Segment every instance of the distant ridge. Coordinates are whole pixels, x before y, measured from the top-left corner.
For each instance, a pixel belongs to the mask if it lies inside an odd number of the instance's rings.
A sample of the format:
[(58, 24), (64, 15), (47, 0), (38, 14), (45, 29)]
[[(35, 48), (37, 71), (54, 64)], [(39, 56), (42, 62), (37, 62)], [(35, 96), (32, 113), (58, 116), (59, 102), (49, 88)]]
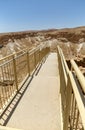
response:
[(57, 38), (61, 38), (59, 37), (64, 38), (66, 38), (70, 41), (74, 43), (76, 43), (80, 40), (78, 39), (85, 38), (85, 26), (79, 26), (81, 27), (69, 28), (55, 29), (54, 28), (45, 30), (46, 29), (42, 30), (29, 30), (16, 32), (2, 33), (0, 33), (0, 44), (6, 44), (9, 39), (16, 39), (25, 38), (27, 35), (33, 37), (31, 36), (35, 36), (42, 35), (46, 37)]

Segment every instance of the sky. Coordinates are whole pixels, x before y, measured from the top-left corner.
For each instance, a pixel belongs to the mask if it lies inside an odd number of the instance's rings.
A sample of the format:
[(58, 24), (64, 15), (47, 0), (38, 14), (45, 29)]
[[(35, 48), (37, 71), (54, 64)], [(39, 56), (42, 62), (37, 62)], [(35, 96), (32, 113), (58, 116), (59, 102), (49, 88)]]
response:
[(84, 26), (85, 24), (85, 0), (0, 0), (0, 33), (5, 32), (12, 32), (28, 30), (38, 30), (56, 28), (56, 29), (63, 28), (68, 28), (80, 26)]

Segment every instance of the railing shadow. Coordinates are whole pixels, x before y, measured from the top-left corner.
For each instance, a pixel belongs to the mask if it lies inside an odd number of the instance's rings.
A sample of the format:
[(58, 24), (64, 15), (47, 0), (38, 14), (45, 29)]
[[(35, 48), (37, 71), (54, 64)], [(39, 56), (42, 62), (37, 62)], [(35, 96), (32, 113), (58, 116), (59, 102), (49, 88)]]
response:
[[(48, 54), (49, 54), (49, 51), (45, 52), (44, 50), (43, 53), (41, 57), (41, 60), (39, 56), (39, 58), (38, 60), (37, 58), (36, 60), (36, 64), (34, 70), (29, 74), (31, 75), (27, 75), (24, 80), (20, 86), (17, 91), (16, 90), (14, 95), (13, 93), (13, 97), (10, 99), (10, 103), (9, 101), (8, 103), (1, 113), (0, 116), (0, 125), (5, 126), (6, 126), (11, 117), (19, 103), (24, 95), (26, 91), (29, 86), (29, 85), (31, 82), (35, 74), (36, 75), (39, 73), (40, 69), (44, 63)], [(34, 57), (36, 58), (38, 57)], [(40, 63), (39, 60), (40, 59)]]

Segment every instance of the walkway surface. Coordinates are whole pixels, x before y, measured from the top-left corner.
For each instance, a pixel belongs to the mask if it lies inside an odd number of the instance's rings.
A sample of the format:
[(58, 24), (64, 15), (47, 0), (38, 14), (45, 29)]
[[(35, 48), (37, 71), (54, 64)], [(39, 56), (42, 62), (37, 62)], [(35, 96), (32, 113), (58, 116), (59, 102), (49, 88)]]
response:
[(60, 103), (59, 86), (59, 76), (57, 58), (57, 54), (55, 53), (51, 53), (48, 57), (46, 61), (41, 68), (37, 76), (35, 76), (30, 84), (27, 89), (24, 95), (18, 105), (16, 109), (10, 119), (7, 125), (8, 127), (12, 127), (21, 129), (26, 130), (61, 130), (61, 124)]

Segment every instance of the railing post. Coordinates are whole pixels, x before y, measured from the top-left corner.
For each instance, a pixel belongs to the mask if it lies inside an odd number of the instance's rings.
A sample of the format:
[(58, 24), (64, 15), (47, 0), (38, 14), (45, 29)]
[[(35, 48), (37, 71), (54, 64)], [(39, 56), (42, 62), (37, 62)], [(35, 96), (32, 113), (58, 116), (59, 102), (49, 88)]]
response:
[(72, 92), (72, 88), (69, 74), (68, 73), (68, 78), (66, 90), (66, 102), (65, 113), (64, 111), (65, 115), (64, 120), (63, 130), (68, 130), (69, 119), (70, 113), (71, 102)]
[(39, 64), (41, 61), (41, 51), (39, 49)]
[(16, 65), (16, 61), (14, 55), (13, 58), (13, 63), (14, 75), (15, 81), (16, 89), (18, 92), (18, 81), (17, 76)]
[(36, 52), (34, 52), (34, 64), (36, 70)]
[(46, 61), (47, 49), (47, 48), (45, 48), (45, 52), (44, 55)]
[(29, 52), (27, 50), (27, 66), (29, 75), (30, 77), (30, 67), (29, 56)]

